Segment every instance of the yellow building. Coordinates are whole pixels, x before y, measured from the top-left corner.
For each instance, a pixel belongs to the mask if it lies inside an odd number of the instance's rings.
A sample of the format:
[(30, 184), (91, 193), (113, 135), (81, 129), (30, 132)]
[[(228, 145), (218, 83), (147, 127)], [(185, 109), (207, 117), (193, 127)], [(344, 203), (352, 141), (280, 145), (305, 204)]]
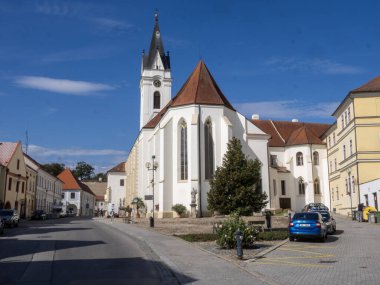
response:
[(0, 208), (11, 209), (15, 209), (20, 213), (20, 217), (25, 215), (25, 195), (27, 179), (26, 172), (26, 168), (22, 148), (20, 142), (0, 142), (0, 163), (5, 170), (4, 182), (1, 186)]
[(328, 148), (329, 185), (330, 189), (331, 204), (330, 207), (338, 213), (346, 215), (351, 215), (351, 210), (356, 209), (358, 204), (365, 202), (360, 200), (359, 185), (380, 178), (380, 75), (360, 87), (349, 92), (348, 94), (332, 115), (336, 117), (336, 121), (325, 134), (324, 138)]

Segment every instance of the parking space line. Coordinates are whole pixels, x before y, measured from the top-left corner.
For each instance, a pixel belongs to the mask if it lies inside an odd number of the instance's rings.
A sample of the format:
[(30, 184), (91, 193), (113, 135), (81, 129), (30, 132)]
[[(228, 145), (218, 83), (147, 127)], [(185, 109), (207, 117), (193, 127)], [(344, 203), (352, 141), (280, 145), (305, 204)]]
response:
[(305, 256), (298, 256), (284, 257), (280, 257), (268, 258), (266, 259), (273, 260), (278, 260), (295, 259), (310, 259), (327, 258), (331, 258), (336, 256), (331, 254), (325, 254), (327, 255), (323, 255)]
[(283, 265), (301, 267), (310, 267), (327, 268), (331, 268), (332, 266), (318, 264), (306, 263), (294, 262), (278, 261), (276, 262), (275, 260), (271, 261), (270, 260), (268, 261), (256, 261), (256, 264), (263, 265)]

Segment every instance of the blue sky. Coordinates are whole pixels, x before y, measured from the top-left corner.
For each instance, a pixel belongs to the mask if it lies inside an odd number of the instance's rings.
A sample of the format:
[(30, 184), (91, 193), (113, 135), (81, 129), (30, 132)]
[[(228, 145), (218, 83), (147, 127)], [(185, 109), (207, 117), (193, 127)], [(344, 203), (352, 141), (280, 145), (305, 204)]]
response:
[(1, 0), (0, 8), (0, 141), (25, 141), (25, 131), (29, 133), (29, 154), (41, 163), (60, 162), (72, 167), (79, 161), (83, 160), (93, 165), (98, 172), (103, 172), (125, 159), (139, 131), (139, 88), (141, 53), (143, 49), (148, 50), (154, 22), (154, 10), (159, 9), (159, 21), (165, 49), (170, 51), (173, 81), (173, 95), (175, 95), (200, 59), (204, 60), (223, 92), (236, 109), (248, 117), (257, 112), (264, 119), (287, 120), (298, 117), (299, 121), (333, 123), (331, 113), (348, 92), (380, 74), (380, 23), (377, 19), (380, 11), (379, 1), (191, 1), (25, 1)]

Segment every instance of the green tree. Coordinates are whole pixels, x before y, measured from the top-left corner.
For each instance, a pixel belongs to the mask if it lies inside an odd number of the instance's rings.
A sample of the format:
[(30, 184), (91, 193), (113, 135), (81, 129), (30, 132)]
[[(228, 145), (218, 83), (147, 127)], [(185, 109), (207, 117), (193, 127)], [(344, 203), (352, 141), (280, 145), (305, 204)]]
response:
[(81, 162), (78, 162), (74, 170), (73, 169), (73, 174), (79, 179), (83, 181), (86, 180), (90, 180), (94, 174), (94, 168), (89, 164), (83, 161), (79, 161)]
[(65, 169), (65, 165), (61, 163), (50, 163), (46, 164), (43, 164), (42, 167), (45, 171), (54, 176), (56, 176), (60, 174)]
[(98, 173), (94, 176), (94, 180), (103, 182), (107, 182), (107, 175), (104, 173)]
[(208, 209), (214, 211), (218, 211), (222, 214), (229, 214), (236, 211), (242, 215), (250, 215), (254, 212), (261, 211), (267, 203), (267, 195), (261, 192), (261, 163), (257, 160), (248, 159), (242, 151), (242, 147), (240, 142), (237, 138), (233, 137), (228, 144), (226, 153), (223, 159), (222, 165), (216, 169), (215, 173), (210, 181), (210, 190), (208, 193)]

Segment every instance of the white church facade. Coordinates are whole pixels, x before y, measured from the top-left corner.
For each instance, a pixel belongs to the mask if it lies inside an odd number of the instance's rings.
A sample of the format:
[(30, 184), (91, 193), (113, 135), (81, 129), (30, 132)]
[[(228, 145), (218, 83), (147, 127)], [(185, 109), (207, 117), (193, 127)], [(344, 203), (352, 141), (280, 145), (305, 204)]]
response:
[[(146, 198), (145, 203), (148, 215), (154, 211), (155, 217), (173, 217), (172, 205), (183, 204), (189, 211), (192, 200), (192, 192), (196, 194), (196, 208), (198, 217), (211, 215), (207, 208), (207, 194), (210, 189), (209, 181), (217, 167), (221, 165), (227, 149), (227, 144), (233, 136), (241, 141), (243, 152), (251, 159), (258, 159), (261, 163), (261, 190), (267, 194), (268, 198), (267, 208), (278, 208), (285, 205), (297, 210), (306, 203), (323, 200), (323, 195), (309, 193), (313, 188), (313, 177), (324, 180), (320, 182), (322, 192), (324, 191), (326, 178), (325, 167), (309, 167), (312, 149), (321, 149), (321, 162), (326, 163), (326, 149), (324, 144), (319, 138), (322, 133), (314, 134), (314, 129), (305, 131), (307, 136), (311, 133), (318, 138), (318, 144), (308, 140), (290, 145), (283, 141), (280, 147), (273, 144), (273, 135), (263, 125), (248, 119), (236, 111), (222, 92), (203, 61), (199, 62), (178, 93), (172, 99), (171, 92), (172, 81), (169, 54), (165, 52), (161, 35), (157, 15), (149, 52), (142, 56), (140, 88), (140, 131), (134, 144), (130, 151), (126, 164), (126, 203), (130, 205), (134, 197)], [(278, 158), (289, 162), (300, 148), (305, 158), (305, 167), (298, 168), (288, 164), (284, 175), (270, 164), (270, 153), (278, 152)], [(275, 188), (284, 179), (288, 181), (288, 193), (283, 197), (278, 196)], [(307, 189), (305, 193), (297, 194), (299, 177), (303, 177)], [(153, 156), (157, 167), (152, 171)], [(291, 128), (295, 130), (303, 126), (296, 126)], [(284, 205), (284, 200), (279, 198), (288, 198)], [(149, 161), (151, 168), (146, 168)]]

